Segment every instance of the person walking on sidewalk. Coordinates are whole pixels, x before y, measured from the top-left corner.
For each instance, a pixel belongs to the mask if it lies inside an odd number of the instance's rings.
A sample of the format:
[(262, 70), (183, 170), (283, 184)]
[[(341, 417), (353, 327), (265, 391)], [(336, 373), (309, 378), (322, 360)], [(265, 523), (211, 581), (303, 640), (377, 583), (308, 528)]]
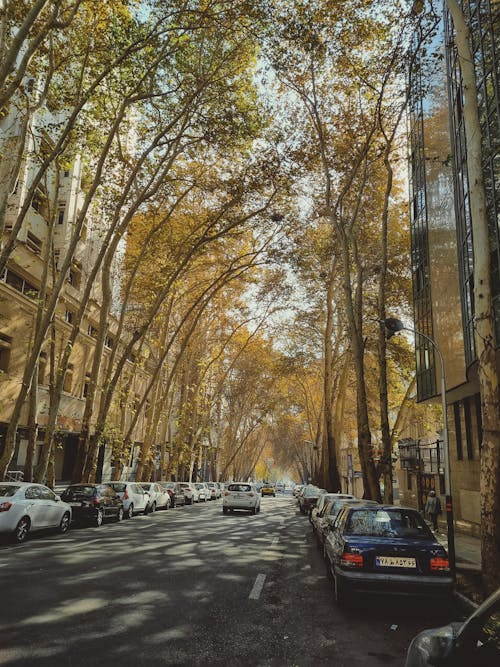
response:
[(431, 490), (428, 495), (425, 507), (425, 512), (426, 514), (432, 522), (434, 530), (437, 530), (438, 526), (438, 517), (441, 513), (441, 503), (439, 498), (434, 490)]

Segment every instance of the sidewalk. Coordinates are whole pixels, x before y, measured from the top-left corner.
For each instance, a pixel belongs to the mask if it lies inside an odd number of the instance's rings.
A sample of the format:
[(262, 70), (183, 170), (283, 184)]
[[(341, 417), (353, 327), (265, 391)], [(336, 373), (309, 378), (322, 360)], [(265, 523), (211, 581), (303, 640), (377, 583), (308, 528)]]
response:
[[(468, 570), (481, 571), (481, 546), (480, 539), (467, 535), (459, 533), (455, 533), (455, 541), (456, 563), (457, 570)], [(434, 532), (439, 541), (447, 548), (447, 535), (442, 532)]]

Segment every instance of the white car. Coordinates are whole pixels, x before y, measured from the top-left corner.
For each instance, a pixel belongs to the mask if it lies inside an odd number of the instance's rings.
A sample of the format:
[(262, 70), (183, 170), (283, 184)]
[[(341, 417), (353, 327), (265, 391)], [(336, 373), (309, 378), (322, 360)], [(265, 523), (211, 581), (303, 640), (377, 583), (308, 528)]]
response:
[(223, 497), (223, 513), (226, 514), (230, 511), (232, 512), (236, 509), (241, 510), (248, 510), (253, 514), (260, 512), (260, 508), (261, 496), (254, 484), (242, 482), (236, 482), (228, 484)]
[(206, 483), (210, 491), (212, 500), (215, 500), (221, 497), (221, 490), (219, 484), (215, 482), (208, 482)]
[(106, 483), (113, 488), (123, 500), (124, 510), (124, 516), (131, 519), (135, 514), (140, 513), (148, 514), (150, 507), (150, 496), (148, 492), (144, 490), (142, 486), (138, 483), (133, 482), (114, 481)]
[(42, 529), (58, 528), (60, 533), (65, 533), (69, 528), (72, 516), (72, 510), (70, 505), (64, 502), (50, 489), (43, 485), (30, 482), (0, 482), (0, 533), (10, 533), (19, 544), (24, 541), (30, 532)]
[(198, 492), (193, 483), (186, 482), (179, 482), (180, 486), (183, 493), (185, 497), (185, 505), (192, 505), (193, 503), (198, 501)]
[(171, 498), (166, 488), (157, 483), (150, 482), (146, 483), (139, 483), (150, 496), (149, 512), (154, 512), (158, 509), (168, 509), (171, 505)]
[(211, 499), (211, 493), (207, 486), (205, 482), (200, 482), (193, 484), (197, 490), (198, 494), (198, 502), (205, 502)]

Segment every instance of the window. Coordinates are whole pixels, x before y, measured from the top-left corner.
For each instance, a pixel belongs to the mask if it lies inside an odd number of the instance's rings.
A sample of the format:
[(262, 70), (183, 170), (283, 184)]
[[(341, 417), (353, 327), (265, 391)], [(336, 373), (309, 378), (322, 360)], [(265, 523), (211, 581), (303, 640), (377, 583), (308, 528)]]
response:
[(66, 323), (72, 324), (74, 320), (74, 313), (70, 310), (66, 310), (65, 313), (64, 319)]
[(454, 416), (455, 432), (456, 440), (457, 460), (463, 460), (463, 452), (462, 435), (460, 413), (460, 402), (453, 403)]
[(94, 338), (96, 338), (98, 333), (98, 331), (96, 327), (95, 327), (91, 324), (89, 324), (87, 330), (88, 335)]
[(412, 490), (412, 473), (408, 471), (407, 472), (407, 490)]
[(86, 373), (83, 388), (83, 393), (82, 391), (83, 398), (86, 398), (88, 395), (90, 382), (91, 378), (91, 374), (90, 373)]
[(106, 336), (105, 341), (105, 347), (109, 349), (112, 349), (114, 344), (114, 339), (110, 336)]
[(41, 487), (33, 486), (32, 487), (28, 487), (25, 492), (25, 498), (27, 499), (31, 499), (36, 500), (41, 498)]
[(76, 289), (79, 289), (81, 284), (81, 267), (77, 264), (73, 264), (73, 266), (69, 269), (66, 281)]
[(12, 338), (0, 332), (0, 370), (6, 373), (9, 369), (11, 350)]
[(37, 254), (40, 254), (42, 249), (42, 242), (36, 235), (29, 231), (27, 233), (26, 246), (31, 250)]
[(66, 205), (65, 203), (60, 203), (58, 207), (57, 224), (62, 225), (64, 222), (65, 215)]
[(63, 391), (67, 393), (71, 393), (72, 386), (73, 382), (73, 365), (68, 363), (68, 367), (66, 371), (63, 388)]
[(477, 434), (479, 446), (480, 451), (482, 447), (483, 434), (482, 421), (481, 402), (481, 398), (479, 393), (474, 396), (476, 417), (477, 430)]
[(469, 398), (465, 398), (463, 401), (464, 412), (466, 440), (467, 456), (469, 460), (473, 460), (474, 458), (472, 431), (471, 415), (470, 402)]

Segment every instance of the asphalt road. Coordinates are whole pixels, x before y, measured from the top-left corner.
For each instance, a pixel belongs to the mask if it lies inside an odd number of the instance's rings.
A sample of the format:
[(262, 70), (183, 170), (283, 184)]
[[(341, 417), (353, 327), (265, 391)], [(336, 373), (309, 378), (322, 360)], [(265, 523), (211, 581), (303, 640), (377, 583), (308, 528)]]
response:
[(166, 511), (96, 528), (73, 528), (64, 537), (52, 533), (33, 537), (25, 545), (0, 544), (0, 666), (151, 667), (158, 665), (284, 667), (332, 666), (339, 667), (402, 666), (409, 641), (419, 630), (461, 618), (459, 610), (409, 598), (361, 598), (345, 611), (338, 609), (307, 519), (299, 513), (293, 497), (263, 498), (261, 514), (254, 516), (244, 513), (223, 515), (220, 501)]

